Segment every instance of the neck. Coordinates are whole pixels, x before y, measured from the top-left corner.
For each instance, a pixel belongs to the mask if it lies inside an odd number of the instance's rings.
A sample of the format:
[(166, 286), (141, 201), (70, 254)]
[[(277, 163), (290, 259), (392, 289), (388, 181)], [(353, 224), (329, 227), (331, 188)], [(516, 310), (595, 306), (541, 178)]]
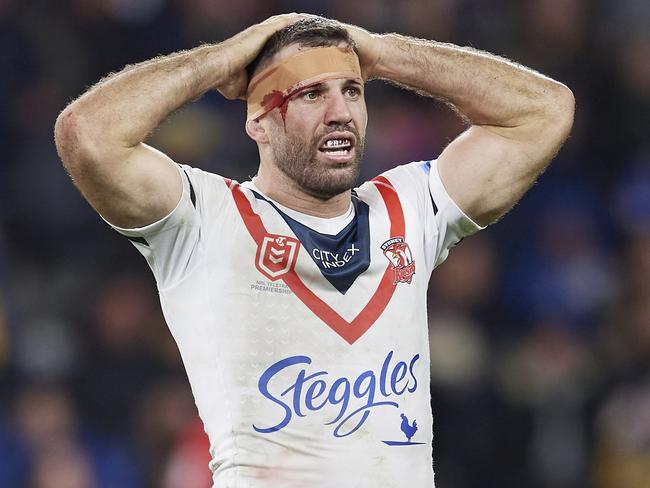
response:
[(331, 218), (345, 214), (349, 209), (351, 198), (351, 191), (349, 190), (325, 200), (311, 195), (303, 190), (285, 174), (272, 164), (265, 164), (261, 163), (259, 169), (258, 174), (254, 179), (254, 183), (265, 195), (284, 206), (296, 211), (309, 215), (324, 218)]

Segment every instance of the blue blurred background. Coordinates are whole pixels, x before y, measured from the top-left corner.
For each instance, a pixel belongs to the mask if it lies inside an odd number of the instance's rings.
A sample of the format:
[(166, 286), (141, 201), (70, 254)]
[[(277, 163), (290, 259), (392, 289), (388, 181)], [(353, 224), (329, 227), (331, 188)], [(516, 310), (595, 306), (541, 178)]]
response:
[[(566, 83), (575, 93), (578, 111), (572, 136), (540, 181), (503, 221), (462, 243), (433, 275), (429, 294), (435, 467), (440, 488), (650, 488), (650, 3), (646, 0), (316, 0), (199, 0), (0, 0), (0, 485), (4, 488), (201, 488), (209, 486), (207, 446), (177, 352), (163, 321), (148, 266), (128, 241), (112, 232), (80, 197), (60, 165), (53, 143), (53, 123), (62, 108), (100, 78), (130, 63), (225, 38), (273, 14), (291, 11), (319, 13), (381, 32), (390, 31), (471, 46), (504, 55)], [(445, 106), (373, 81), (367, 91), (370, 120), (363, 177), (370, 177), (397, 164), (434, 157), (463, 127)], [(214, 92), (179, 112), (154, 133), (150, 142), (176, 160), (240, 180), (256, 173), (257, 147), (244, 135), (244, 102), (227, 102)]]

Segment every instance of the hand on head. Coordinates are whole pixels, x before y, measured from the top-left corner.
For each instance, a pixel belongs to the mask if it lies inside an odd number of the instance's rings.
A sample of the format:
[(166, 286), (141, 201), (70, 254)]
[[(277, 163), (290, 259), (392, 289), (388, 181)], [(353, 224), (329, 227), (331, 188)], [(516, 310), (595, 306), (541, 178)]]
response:
[[(228, 50), (232, 74), (227, 81), (215, 88), (228, 99), (246, 99), (249, 80), (247, 75), (246, 68), (263, 48), (269, 38), (276, 32), (300, 20), (319, 17), (311, 14), (290, 13), (270, 17), (263, 22), (250, 27), (224, 42), (224, 48)], [(370, 79), (375, 76), (375, 68), (380, 58), (380, 51), (376, 41), (376, 35), (356, 26), (333, 21), (344, 27), (349, 33), (355, 43), (363, 78)]]
[(230, 61), (231, 77), (225, 82), (215, 88), (228, 99), (246, 99), (248, 80), (246, 72), (246, 66), (253, 61), (270, 36), (279, 30), (306, 17), (305, 14), (290, 13), (273, 16), (258, 24), (253, 25), (224, 42), (223, 47), (228, 50), (228, 57)]
[(378, 40), (379, 35), (370, 32), (360, 27), (353, 25), (339, 22), (349, 33), (355, 43), (355, 50), (358, 56), (363, 78), (367, 81), (372, 79), (377, 76), (376, 68), (380, 61), (381, 57), (381, 51)]

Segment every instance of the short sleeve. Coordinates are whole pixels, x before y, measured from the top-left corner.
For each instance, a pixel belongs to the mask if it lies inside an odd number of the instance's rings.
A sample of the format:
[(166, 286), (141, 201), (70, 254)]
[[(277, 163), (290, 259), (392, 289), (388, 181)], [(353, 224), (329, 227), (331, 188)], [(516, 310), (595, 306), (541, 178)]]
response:
[(429, 273), (446, 259), (450, 249), (460, 242), (463, 238), (483, 229), (469, 218), (458, 206), (447, 192), (440, 178), (436, 160), (413, 162), (393, 168), (383, 174), (395, 187), (402, 202), (409, 208), (413, 209), (415, 222), (411, 229), (419, 229), (427, 269)]
[(197, 196), (197, 180), (202, 172), (184, 165), (177, 166), (181, 175), (183, 187), (181, 198), (175, 208), (166, 216), (155, 222), (143, 227), (130, 229), (118, 227), (107, 222), (115, 230), (129, 239), (147, 261), (156, 279), (159, 289), (171, 286), (183, 278), (195, 261), (201, 234), (201, 215), (199, 203)]
[(438, 172), (437, 159), (424, 163), (425, 171), (428, 167), (428, 180), (434, 215), (435, 226), (438, 230), (438, 236), (434, 267), (442, 263), (448, 256), (449, 250), (457, 244), (464, 238), (485, 228), (485, 226), (480, 226), (464, 213), (447, 192)]

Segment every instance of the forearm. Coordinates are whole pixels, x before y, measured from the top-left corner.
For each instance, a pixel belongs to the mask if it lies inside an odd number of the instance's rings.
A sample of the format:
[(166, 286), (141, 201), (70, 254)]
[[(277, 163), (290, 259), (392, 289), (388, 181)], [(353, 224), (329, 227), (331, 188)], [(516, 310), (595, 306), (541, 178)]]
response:
[(210, 45), (153, 59), (127, 68), (102, 80), (77, 100), (67, 107), (57, 122), (58, 126), (74, 125), (78, 145), (89, 144), (95, 146), (94, 150), (105, 148), (111, 151), (127, 150), (136, 146), (173, 111), (224, 81), (228, 73), (228, 64), (223, 45)]
[(374, 77), (385, 79), (419, 92), (445, 100), (452, 104), (475, 125), (513, 128), (535, 120), (554, 109), (554, 101), (570, 92), (563, 85), (533, 71), (499, 57), (472, 49), (431, 41), (408, 38), (397, 34), (377, 35), (381, 54), (372, 70)]
[(127, 68), (102, 80), (66, 108), (58, 117), (55, 126), (55, 139), (57, 150), (69, 174), (91, 205), (114, 225), (131, 228), (147, 225), (167, 215), (175, 208), (182, 194), (182, 180), (174, 161), (166, 155), (143, 143), (151, 131), (175, 110), (212, 89), (217, 89), (228, 98), (239, 98), (245, 93), (247, 82), (245, 67), (252, 61), (269, 37), (275, 32), (300, 18), (299, 14), (287, 14), (272, 17), (261, 23), (252, 26), (219, 44), (202, 46), (191, 50), (153, 59)]
[[(66, 164), (83, 159), (92, 159), (95, 163), (99, 159), (121, 160), (141, 144), (151, 131), (171, 113), (184, 104), (199, 97), (210, 89), (217, 89), (228, 98), (237, 98), (244, 94), (247, 83), (245, 69), (273, 33), (301, 18), (300, 14), (286, 14), (272, 17), (259, 24), (254, 25), (219, 44), (202, 46), (191, 50), (153, 59), (125, 69), (101, 81), (63, 111), (57, 120), (55, 134), (58, 149)], [(91, 151), (90, 158), (80, 158), (80, 154), (87, 154)]]
[(510, 209), (533, 183), (559, 149), (571, 130), (575, 105), (572, 92), (564, 85), (531, 70), (494, 55), (448, 44), (410, 38), (394, 34), (373, 34), (351, 25), (369, 78), (380, 78), (425, 95), (445, 100), (470, 121), (471, 127), (448, 145), (438, 157), (438, 171), (449, 194), (466, 213), (481, 225), (492, 223)]

